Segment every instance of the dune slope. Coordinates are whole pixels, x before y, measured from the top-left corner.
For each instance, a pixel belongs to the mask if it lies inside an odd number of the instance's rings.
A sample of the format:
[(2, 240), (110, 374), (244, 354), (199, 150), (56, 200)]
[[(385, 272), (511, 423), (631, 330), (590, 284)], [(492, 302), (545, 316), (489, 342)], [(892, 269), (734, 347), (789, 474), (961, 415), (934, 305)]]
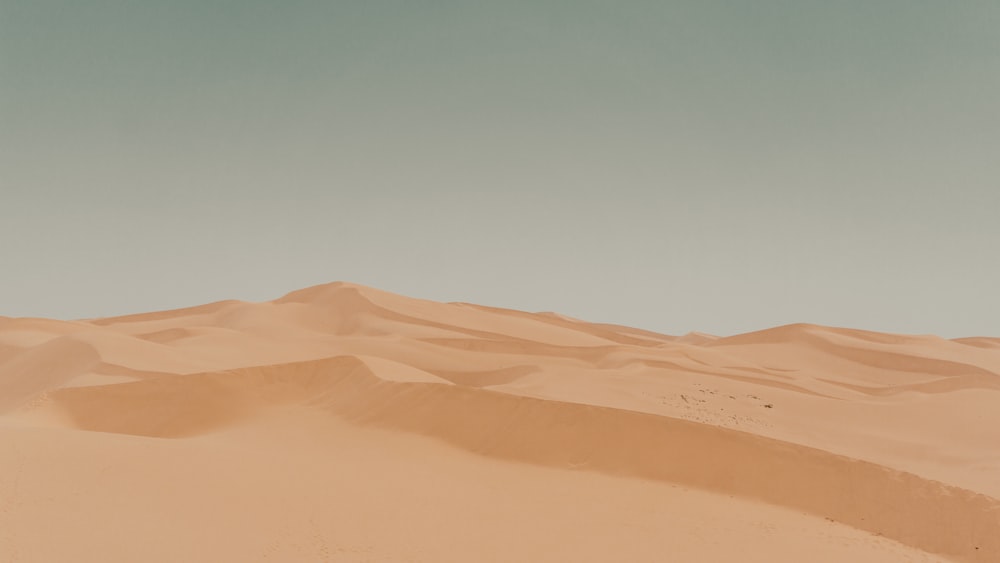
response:
[[(725, 338), (697, 333), (677, 337), (556, 315), (412, 299), (352, 284), (336, 283), (299, 290), (267, 304), (229, 301), (185, 309), (69, 323), (37, 319), (0, 319), (0, 438), (7, 445), (0, 454), (0, 553), (16, 561), (91, 560), (175, 560), (209, 552), (214, 560), (392, 561), (493, 560), (664, 560), (668, 551), (691, 560), (827, 561), (999, 560), (1000, 552), (1000, 348), (986, 337), (953, 340), (797, 324)], [(56, 546), (43, 528), (57, 523), (64, 537)], [(150, 512), (173, 515), (168, 524), (151, 516)], [(95, 522), (113, 522), (120, 535)]]

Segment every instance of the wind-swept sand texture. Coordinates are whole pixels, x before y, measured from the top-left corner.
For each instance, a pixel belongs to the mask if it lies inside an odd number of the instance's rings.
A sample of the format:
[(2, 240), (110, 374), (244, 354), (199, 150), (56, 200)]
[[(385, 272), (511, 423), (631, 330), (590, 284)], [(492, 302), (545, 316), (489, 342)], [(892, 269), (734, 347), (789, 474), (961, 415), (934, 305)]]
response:
[(809, 325), (793, 325), (725, 338), (695, 332), (678, 337), (562, 316), (411, 299), (352, 284), (336, 283), (300, 290), (268, 303), (224, 302), (178, 310), (77, 322), (0, 318), (0, 561), (990, 561), (1000, 559), (1000, 339), (895, 335)]

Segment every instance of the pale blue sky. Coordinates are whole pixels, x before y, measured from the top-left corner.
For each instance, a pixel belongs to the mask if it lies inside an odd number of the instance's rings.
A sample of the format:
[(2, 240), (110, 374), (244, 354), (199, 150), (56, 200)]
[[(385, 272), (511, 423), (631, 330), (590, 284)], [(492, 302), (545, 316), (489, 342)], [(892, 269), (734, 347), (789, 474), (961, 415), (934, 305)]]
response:
[(342, 279), (414, 296), (540, 310), (676, 333), (694, 330), (728, 334), (797, 321), (949, 336), (1000, 335), (1000, 5), (994, 1), (859, 0), (423, 2), (408, 1), (0, 0), (0, 315), (75, 318), (175, 307), (228, 298), (264, 300), (303, 286)]

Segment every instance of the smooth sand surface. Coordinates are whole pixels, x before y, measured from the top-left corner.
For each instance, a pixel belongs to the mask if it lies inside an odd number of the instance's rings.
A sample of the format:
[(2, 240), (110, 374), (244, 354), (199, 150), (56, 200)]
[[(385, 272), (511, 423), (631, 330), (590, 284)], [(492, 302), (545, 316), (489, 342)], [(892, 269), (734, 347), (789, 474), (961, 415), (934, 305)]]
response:
[(984, 561), (1000, 560), (1000, 338), (946, 339), (797, 324), (724, 338), (698, 333), (674, 336), (557, 315), (412, 299), (353, 284), (336, 283), (299, 290), (266, 304), (229, 301), (171, 311), (74, 322), (0, 317), (0, 561), (291, 561)]

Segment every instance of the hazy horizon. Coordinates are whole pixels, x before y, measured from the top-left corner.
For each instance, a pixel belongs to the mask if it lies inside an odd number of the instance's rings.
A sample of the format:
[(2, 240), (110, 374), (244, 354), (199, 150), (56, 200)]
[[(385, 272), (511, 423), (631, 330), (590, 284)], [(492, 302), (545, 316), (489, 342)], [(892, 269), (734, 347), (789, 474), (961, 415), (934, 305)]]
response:
[(696, 331), (726, 335), (796, 322), (947, 336), (1000, 336), (1000, 221), (1000, 3), (921, 1), (600, 2), (578, 1), (479, 3), (191, 1), (0, 0), (0, 315), (87, 318), (189, 306), (222, 299), (267, 300), (306, 286), (342, 279), (414, 297), (558, 313), (674, 334)]

